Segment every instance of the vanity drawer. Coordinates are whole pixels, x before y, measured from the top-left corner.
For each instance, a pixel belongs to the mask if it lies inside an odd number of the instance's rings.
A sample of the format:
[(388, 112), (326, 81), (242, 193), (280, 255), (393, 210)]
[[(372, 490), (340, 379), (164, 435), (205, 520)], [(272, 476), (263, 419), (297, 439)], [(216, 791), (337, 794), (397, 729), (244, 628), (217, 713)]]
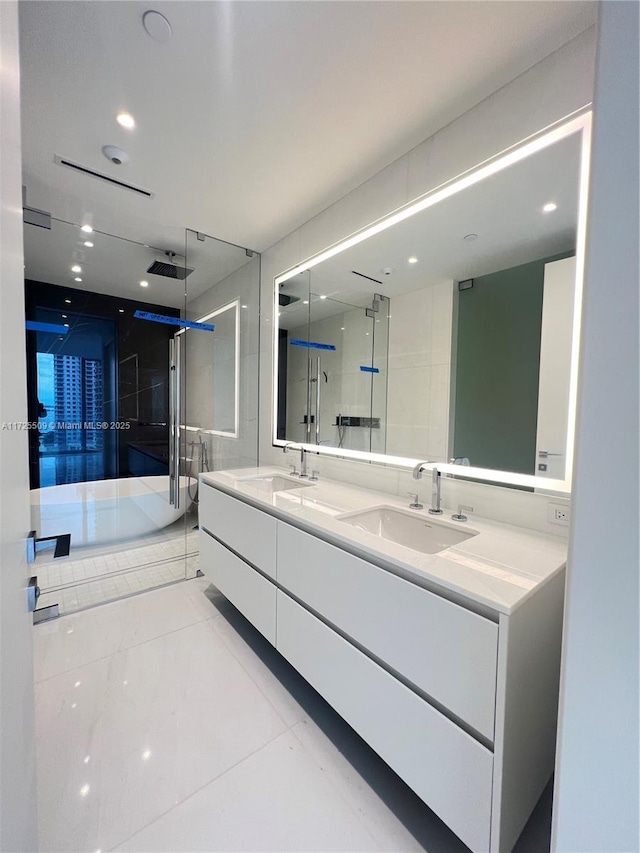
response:
[(278, 618), (277, 649), (384, 760), (472, 850), (487, 852), (489, 843), (493, 757), (492, 753), (284, 593), (278, 589)]
[(214, 539), (209, 533), (200, 530), (200, 569), (216, 586), (271, 643), (275, 646), (276, 628), (276, 587), (269, 581)]
[(498, 625), (481, 616), (285, 523), (279, 522), (278, 537), (278, 583), (346, 635), (490, 741), (494, 738)]
[(208, 485), (201, 481), (200, 486), (199, 522), (201, 527), (207, 530), (247, 561), (261, 569), (266, 574), (276, 579), (276, 519), (269, 515)]

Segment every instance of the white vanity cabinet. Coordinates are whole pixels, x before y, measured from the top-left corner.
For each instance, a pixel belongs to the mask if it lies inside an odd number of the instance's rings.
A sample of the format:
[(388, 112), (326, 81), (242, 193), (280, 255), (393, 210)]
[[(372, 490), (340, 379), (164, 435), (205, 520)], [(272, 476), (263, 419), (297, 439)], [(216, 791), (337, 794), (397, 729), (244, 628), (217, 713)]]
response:
[(203, 484), (200, 491), (200, 569), (274, 646), (276, 642), (276, 586), (270, 581), (276, 577), (276, 519), (227, 495)]
[(563, 571), (554, 574), (509, 615), (480, 605), (415, 583), (383, 565), (377, 565), (330, 541), (295, 524), (298, 520), (273, 507), (262, 508), (201, 481), (201, 570), (387, 763), (473, 851), (510, 852), (553, 770), (562, 614)]

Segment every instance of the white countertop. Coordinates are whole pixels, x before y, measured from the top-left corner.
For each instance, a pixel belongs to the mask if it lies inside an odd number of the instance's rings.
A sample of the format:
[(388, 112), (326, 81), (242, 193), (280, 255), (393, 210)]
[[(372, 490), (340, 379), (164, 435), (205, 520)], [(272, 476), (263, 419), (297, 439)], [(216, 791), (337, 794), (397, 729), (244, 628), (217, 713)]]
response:
[(453, 522), (448, 512), (439, 517), (428, 516), (427, 509), (410, 511), (436, 524), (471, 533), (478, 532), (463, 542), (434, 554), (424, 554), (340, 521), (336, 516), (343, 513), (385, 506), (408, 510), (409, 500), (321, 478), (307, 487), (308, 480), (303, 481), (299, 489), (270, 493), (246, 478), (275, 475), (294, 481), (298, 480), (283, 469), (274, 467), (241, 469), (201, 474), (202, 481), (300, 528), (372, 561), (385, 568), (421, 585), (440, 587), (500, 613), (510, 614), (542, 585), (565, 566), (567, 545), (565, 540), (483, 518), (470, 513), (468, 522)]

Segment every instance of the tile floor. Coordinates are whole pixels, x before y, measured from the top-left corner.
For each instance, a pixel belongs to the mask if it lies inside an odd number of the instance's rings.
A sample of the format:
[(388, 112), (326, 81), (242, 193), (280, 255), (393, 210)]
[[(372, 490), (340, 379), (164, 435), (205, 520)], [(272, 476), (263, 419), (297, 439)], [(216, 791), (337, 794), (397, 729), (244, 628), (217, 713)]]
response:
[[(34, 626), (40, 845), (40, 851), (175, 851), (428, 851), (432, 853), (463, 853), (466, 848), (206, 580), (198, 578)], [(546, 853), (549, 849), (550, 794), (547, 790), (518, 844), (517, 853)]]
[(49, 559), (38, 558), (38, 580), (42, 593), (38, 601), (38, 609), (57, 604), (62, 615), (170, 583), (194, 577), (198, 569), (198, 532), (182, 520), (143, 539), (144, 544), (133, 547), (131, 542), (121, 542), (108, 546), (73, 550), (68, 558), (52, 559), (52, 552), (43, 552)]

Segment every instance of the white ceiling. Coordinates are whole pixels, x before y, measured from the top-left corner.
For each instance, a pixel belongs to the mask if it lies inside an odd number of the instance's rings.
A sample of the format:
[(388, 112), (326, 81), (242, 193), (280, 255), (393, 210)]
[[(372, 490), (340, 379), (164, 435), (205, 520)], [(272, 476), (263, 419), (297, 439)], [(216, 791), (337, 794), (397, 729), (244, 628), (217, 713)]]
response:
[[(183, 239), (182, 228), (188, 227), (262, 251), (441, 127), (594, 23), (598, 4), (581, 0), (542, 2), (525, 0), (382, 2), (257, 0), (212, 2), (73, 0), (31, 0), (21, 3), (22, 124), (24, 177), (28, 204), (71, 222), (90, 222), (97, 229), (163, 248), (175, 248)], [(54, 164), (56, 154), (154, 191), (148, 200)], [(154, 41), (145, 33), (140, 19), (149, 7), (163, 12), (173, 25), (173, 36), (167, 44)], [(104, 144), (120, 145), (131, 155), (128, 164), (114, 167), (100, 152)], [(126, 108), (138, 121), (133, 132), (117, 126), (114, 115)]]
[[(96, 231), (90, 234), (83, 233), (78, 225), (53, 219), (51, 230), (30, 226), (24, 227), (25, 278), (82, 291), (94, 292), (161, 305), (184, 309), (187, 299), (191, 302), (210, 288), (250, 261), (244, 249), (207, 237), (202, 243), (194, 232), (185, 233), (183, 229), (163, 230), (163, 243), (156, 247)], [(148, 273), (148, 268), (155, 259), (166, 260), (164, 252), (168, 248), (179, 254), (174, 260), (178, 267), (187, 267), (193, 270), (186, 282)], [(76, 265), (81, 267), (80, 274), (71, 270)], [(87, 240), (94, 244), (91, 248), (84, 245)], [(146, 281), (148, 286), (142, 288), (139, 281)], [(76, 276), (81, 278), (82, 282), (76, 282)]]

